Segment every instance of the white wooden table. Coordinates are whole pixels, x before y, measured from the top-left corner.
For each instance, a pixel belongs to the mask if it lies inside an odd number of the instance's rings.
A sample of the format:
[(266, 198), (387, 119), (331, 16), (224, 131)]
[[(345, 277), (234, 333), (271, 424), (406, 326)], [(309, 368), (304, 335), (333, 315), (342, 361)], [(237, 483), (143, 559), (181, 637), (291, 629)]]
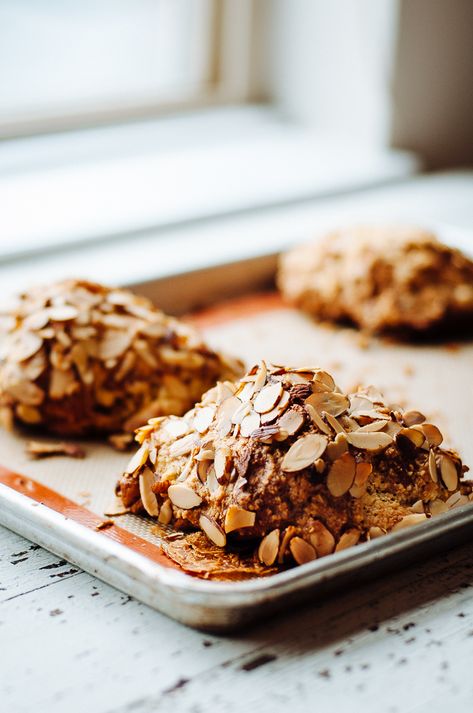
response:
[[(5, 529), (0, 528), (0, 711), (33, 713), (144, 713), (150, 711), (226, 712), (241, 711), (352, 713), (406, 713), (414, 711), (461, 713), (473, 711), (473, 543), (432, 560), (295, 612), (289, 603), (287, 614), (230, 637), (219, 637), (192, 631), (168, 619)], [(390, 212), (380, 200), (372, 203), (381, 215), (425, 215), (468, 227), (473, 225), (473, 174), (422, 180), (414, 191), (393, 188)]]
[(83, 713), (170, 711), (308, 711), (340, 712), (344, 710), (383, 713), (419, 711), (460, 713), (473, 710), (473, 543), (429, 561), (302, 610), (288, 612), (286, 616), (264, 622), (237, 635), (222, 637), (196, 632), (174, 622), (5, 529), (0, 528), (0, 710), (10, 713), (37, 711)]

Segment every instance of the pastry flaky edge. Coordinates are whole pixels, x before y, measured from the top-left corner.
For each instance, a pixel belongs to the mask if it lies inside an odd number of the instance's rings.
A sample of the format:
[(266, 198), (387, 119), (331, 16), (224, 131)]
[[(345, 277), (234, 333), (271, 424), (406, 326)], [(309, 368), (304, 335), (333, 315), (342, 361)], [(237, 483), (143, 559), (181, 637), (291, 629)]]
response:
[(82, 280), (68, 280), (22, 293), (14, 303), (0, 314), (2, 337), (0, 367), (0, 404), (3, 423), (9, 427), (15, 421), (49, 432), (65, 435), (76, 435), (127, 431), (131, 433), (150, 417), (166, 414), (183, 414), (219, 379), (235, 378), (243, 372), (243, 363), (210, 349), (191, 326), (162, 312), (151, 301), (128, 290), (111, 288)]
[(441, 448), (442, 433), (420, 413), (388, 406), (381, 395), (373, 387), (350, 394), (342, 393), (329, 373), (317, 368), (270, 366), (261, 361), (239, 381), (219, 383), (204, 395), (201, 402), (183, 416), (154, 418), (137, 431), (138, 447), (116, 488), (125, 506), (130, 512), (145, 512), (163, 526), (171, 524), (176, 529), (202, 531), (217, 548), (228, 549), (242, 542), (251, 543), (258, 559), (265, 567), (301, 564), (427, 519), (470, 501), (473, 484), (462, 479), (468, 469), (455, 451)]
[(471, 322), (473, 315), (473, 262), (461, 252), (442, 243), (432, 232), (418, 228), (362, 226), (330, 232), (310, 243), (296, 247), (280, 257), (277, 279), (278, 287), (286, 300), (320, 320), (352, 323), (368, 333), (383, 332), (427, 333), (450, 332)]

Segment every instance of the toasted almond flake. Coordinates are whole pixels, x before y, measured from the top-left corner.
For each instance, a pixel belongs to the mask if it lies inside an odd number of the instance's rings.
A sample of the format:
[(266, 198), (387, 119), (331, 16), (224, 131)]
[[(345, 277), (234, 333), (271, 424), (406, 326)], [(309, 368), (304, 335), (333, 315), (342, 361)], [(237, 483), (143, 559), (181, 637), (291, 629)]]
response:
[(159, 522), (164, 525), (168, 525), (172, 519), (172, 505), (171, 501), (168, 497), (160, 508), (158, 519)]
[(282, 430), (289, 436), (293, 435), (300, 429), (304, 422), (304, 418), (302, 414), (298, 411), (294, 410), (289, 410), (284, 413), (279, 419), (277, 423), (278, 427)]
[(381, 430), (386, 427), (386, 420), (378, 420), (358, 427), (356, 432), (376, 432)]
[(442, 500), (438, 498), (429, 502), (428, 505), (429, 510), (432, 516), (438, 515), (448, 511), (449, 507), (447, 503)]
[(207, 431), (211, 424), (215, 414), (215, 407), (209, 406), (205, 406), (205, 407), (197, 409), (194, 418), (193, 425), (195, 429), (201, 433)]
[(305, 468), (314, 463), (325, 451), (327, 444), (327, 437), (319, 434), (309, 434), (298, 439), (290, 448), (285, 455), (281, 465), (281, 469), (286, 472), (296, 472)]
[(152, 489), (155, 478), (153, 473), (149, 468), (145, 468), (139, 475), (139, 487), (140, 495), (143, 506), (148, 514), (153, 517), (157, 517), (159, 514), (159, 508), (157, 499)]
[(335, 381), (330, 374), (322, 370), (317, 370), (313, 377), (313, 382), (319, 382), (323, 384), (331, 391), (335, 391), (336, 387)]
[(435, 425), (428, 423), (423, 423), (420, 427), (428, 442), (430, 446), (440, 446), (443, 440), (443, 436), (440, 431)]
[(232, 424), (237, 425), (241, 424), (242, 420), (248, 415), (252, 412), (251, 402), (247, 401), (248, 402), (241, 403), (239, 407), (234, 412), (231, 420)]
[(404, 424), (408, 427), (422, 423), (426, 420), (424, 415), (418, 411), (412, 410), (410, 411), (404, 412), (403, 417)]
[(324, 411), (323, 413), (322, 411), (322, 416), (326, 419), (328, 423), (336, 433), (345, 433), (345, 429), (343, 427), (336, 418), (329, 413)]
[(187, 434), (189, 430), (189, 425), (187, 421), (183, 418), (175, 417), (168, 417), (165, 421), (163, 426), (165, 431), (174, 438), (178, 439), (179, 438)]
[(44, 328), (48, 324), (49, 320), (49, 309), (43, 309), (36, 312), (29, 314), (23, 321), (22, 326), (26, 329), (35, 331)]
[(345, 453), (339, 458), (333, 462), (327, 477), (327, 486), (331, 494), (335, 497), (339, 497), (345, 494), (351, 487), (354, 480), (356, 469), (356, 462), (353, 456), (349, 453)]
[(133, 333), (129, 331), (112, 329), (108, 329), (104, 334), (99, 344), (98, 356), (103, 361), (114, 359), (122, 355), (131, 345), (133, 337)]
[(202, 483), (205, 483), (207, 479), (207, 475), (211, 462), (210, 460), (201, 460), (197, 462), (197, 474), (199, 478)]
[(369, 528), (368, 533), (368, 537), (371, 541), (371, 539), (375, 539), (386, 534), (385, 530), (377, 526), (373, 526)]
[(223, 479), (226, 473), (231, 454), (230, 450), (226, 447), (220, 447), (215, 451), (214, 464), (215, 473), (216, 477), (219, 482)]
[(346, 434), (337, 434), (333, 442), (328, 443), (326, 453), (328, 457), (331, 461), (334, 461), (348, 451), (348, 443), (347, 439)]
[(145, 441), (138, 450), (134, 453), (129, 462), (124, 472), (127, 474), (133, 473), (145, 463), (149, 454), (149, 450), (148, 445)]
[(342, 534), (335, 548), (335, 552), (338, 552), (353, 546), (357, 544), (361, 535), (361, 533), (355, 528), (348, 530)]
[(397, 522), (391, 530), (393, 532), (415, 525), (425, 522), (427, 519), (426, 514), (414, 513), (405, 516), (399, 521)]
[(373, 411), (373, 402), (366, 397), (362, 395), (357, 394), (349, 395), (349, 400), (350, 404), (349, 411), (351, 414), (355, 414), (361, 411)]
[(316, 469), (318, 473), (323, 473), (326, 465), (324, 460), (321, 458), (320, 458), (316, 460), (314, 464)]
[(250, 401), (255, 389), (254, 382), (248, 382), (243, 385), (241, 389), (236, 392), (236, 396), (244, 403)]
[(59, 455), (64, 455), (69, 457), (83, 459), (86, 454), (83, 448), (81, 448), (78, 444), (65, 442), (49, 442), (27, 441), (25, 449), (26, 453), (34, 458), (41, 458)]
[(424, 502), (421, 500), (417, 500), (410, 508), (410, 510), (414, 513), (418, 513), (422, 514), (425, 513)]
[(286, 528), (284, 532), (279, 549), (278, 556), (278, 563), (282, 564), (284, 560), (290, 541), (297, 533), (297, 528), (291, 525)]
[(196, 445), (198, 440), (195, 433), (191, 433), (177, 440), (172, 443), (169, 449), (169, 455), (172, 457), (177, 457), (189, 454), (193, 449)]
[(328, 425), (324, 422), (322, 418), (316, 410), (311, 404), (306, 402), (305, 404), (305, 408), (309, 415), (312, 421), (317, 427), (320, 431), (326, 435), (331, 435), (331, 431)]
[(182, 483), (176, 483), (168, 487), (168, 495), (172, 503), (177, 507), (183, 509), (191, 509), (201, 504), (202, 499), (194, 489)]
[(469, 498), (465, 495), (461, 494), (461, 492), (457, 491), (452, 494), (446, 501), (446, 504), (448, 507), (450, 509), (469, 503)]
[(207, 478), (206, 483), (208, 490), (209, 488), (210, 493), (214, 493), (218, 490), (220, 486), (218, 481), (216, 477), (214, 465), (212, 463), (207, 470)]
[(405, 438), (409, 439), (415, 448), (420, 448), (423, 444), (425, 440), (424, 434), (421, 431), (414, 428), (402, 428), (399, 432), (396, 437), (397, 443), (400, 439)]
[(312, 531), (309, 537), (310, 541), (316, 552), (318, 557), (322, 557), (332, 553), (335, 547), (335, 539), (331, 532), (319, 521), (314, 521), (312, 527)]
[(446, 455), (442, 455), (440, 459), (440, 472), (442, 480), (445, 486), (449, 491), (453, 491), (457, 489), (458, 483), (458, 475), (456, 466), (452, 460)]
[(251, 511), (246, 510), (235, 505), (230, 505), (226, 512), (224, 526), (225, 532), (228, 533), (240, 529), (254, 526), (256, 518), (256, 513)]
[(37, 335), (31, 332), (22, 332), (18, 334), (15, 343), (12, 348), (12, 356), (15, 361), (20, 362), (30, 358), (36, 354), (42, 346), (43, 340)]
[(217, 389), (216, 398), (217, 405), (219, 405), (234, 395), (234, 385), (230, 382), (218, 382), (216, 389)]
[(273, 565), (277, 557), (279, 548), (280, 534), (279, 529), (274, 529), (262, 539), (258, 549), (258, 558), (264, 565), (269, 566)]
[(365, 494), (366, 490), (366, 486), (370, 475), (371, 475), (373, 468), (371, 463), (364, 462), (360, 462), (356, 464), (356, 469), (354, 481), (353, 485), (350, 489), (350, 493), (353, 497), (357, 498), (361, 497)]
[(283, 391), (282, 395), (279, 401), (274, 408), (270, 411), (261, 415), (261, 424), (264, 425), (271, 422), (279, 416), (287, 407), (289, 403), (290, 396), (288, 391)]
[(267, 374), (267, 369), (266, 362), (262, 361), (257, 372), (254, 384), (254, 392), (256, 393), (260, 391), (264, 386), (266, 382)]
[(243, 418), (240, 425), (240, 435), (243, 437), (250, 437), (255, 430), (259, 428), (260, 424), (260, 416), (256, 412), (252, 412)]
[(258, 413), (266, 413), (272, 410), (281, 397), (283, 390), (282, 382), (276, 382), (262, 388), (255, 398), (253, 404), (254, 410)]
[(226, 543), (226, 534), (217, 522), (212, 518), (206, 515), (202, 514), (199, 519), (199, 525), (202, 530), (213, 543), (219, 547), (225, 547)]
[(313, 546), (300, 537), (297, 536), (292, 538), (289, 544), (289, 548), (297, 564), (300, 565), (307, 563), (316, 559), (317, 555), (316, 551)]
[(346, 437), (348, 442), (356, 448), (372, 451), (377, 451), (388, 447), (394, 440), (387, 434), (383, 432), (362, 432), (356, 431), (348, 433)]
[(29, 406), (39, 406), (44, 400), (45, 395), (42, 389), (33, 382), (25, 381), (20, 381), (7, 387), (6, 390), (10, 396), (11, 396), (22, 404)]
[(334, 392), (332, 393), (321, 392), (313, 394), (306, 399), (305, 404), (309, 404), (314, 407), (317, 412), (321, 413), (324, 411), (336, 417), (346, 412), (349, 406), (349, 401), (347, 397), (342, 394)]
[(430, 449), (429, 454), (428, 464), (430, 476), (433, 482), (437, 483), (438, 481), (438, 476), (436, 462), (435, 451), (431, 450)]
[(55, 321), (68, 321), (74, 319), (78, 316), (79, 312), (75, 307), (68, 305), (64, 305), (60, 306), (52, 307), (49, 310), (49, 316), (50, 320)]
[(41, 412), (35, 407), (22, 403), (16, 405), (15, 411), (18, 418), (22, 421), (29, 424), (37, 424), (41, 422), (42, 418)]

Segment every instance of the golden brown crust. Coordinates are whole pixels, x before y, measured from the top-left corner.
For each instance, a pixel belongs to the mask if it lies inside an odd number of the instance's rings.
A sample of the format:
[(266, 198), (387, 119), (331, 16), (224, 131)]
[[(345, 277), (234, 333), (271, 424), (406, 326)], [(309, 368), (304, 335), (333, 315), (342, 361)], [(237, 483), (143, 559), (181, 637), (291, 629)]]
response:
[(441, 449), (442, 434), (418, 412), (393, 411), (373, 388), (348, 395), (341, 393), (330, 375), (316, 368), (268, 367), (263, 362), (251, 370), (241, 381), (220, 383), (204, 395), (203, 401), (181, 418), (169, 417), (153, 419), (138, 431), (139, 450), (134, 454), (117, 490), (128, 508), (139, 498), (145, 510), (164, 524), (201, 529), (220, 548), (239, 540), (256, 540), (261, 561), (268, 566), (294, 560), (299, 564), (408, 524), (426, 519), (454, 505), (468, 503), (472, 484), (460, 481), (466, 469), (455, 452)]
[(219, 378), (231, 378), (241, 372), (242, 365), (209, 349), (191, 327), (161, 312), (147, 299), (128, 291), (77, 280), (71, 280), (30, 291), (20, 296), (16, 305), (3, 315), (2, 324), (5, 334), (0, 372), (0, 399), (3, 409), (12, 411), (16, 420), (56, 433), (73, 435), (122, 430), (132, 431), (152, 416), (171, 413), (182, 414)]
[(473, 263), (459, 251), (442, 244), (432, 233), (416, 228), (393, 228), (360, 227), (333, 232), (310, 244), (299, 246), (281, 257), (277, 284), (286, 299), (319, 319), (334, 321), (349, 321), (369, 332), (396, 331), (435, 331), (453, 321), (463, 322), (473, 316)]

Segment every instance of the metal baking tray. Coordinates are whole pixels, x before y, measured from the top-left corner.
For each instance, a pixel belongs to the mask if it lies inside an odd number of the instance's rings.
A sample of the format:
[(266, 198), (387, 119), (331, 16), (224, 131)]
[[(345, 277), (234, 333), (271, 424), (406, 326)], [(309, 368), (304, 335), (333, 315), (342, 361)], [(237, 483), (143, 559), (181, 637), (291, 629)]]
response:
[[(100, 529), (106, 502), (128, 457), (96, 442), (86, 443), (87, 457), (82, 462), (63, 458), (29, 462), (24, 453), (24, 435), (0, 433), (3, 468), (0, 466), (0, 523), (154, 608), (187, 625), (209, 631), (229, 631), (279, 611), (288, 611), (301, 602), (314, 602), (330, 593), (433, 555), (470, 538), (473, 532), (473, 504), (459, 507), (421, 524), (269, 577), (236, 582), (206, 581), (184, 573), (167, 561), (148, 520), (132, 515), (114, 519), (114, 525)], [(250, 361), (261, 358), (295, 364), (310, 362), (334, 372), (344, 389), (359, 381), (377, 384), (391, 400), (422, 409), (437, 421), (446, 434), (446, 443), (458, 448), (466, 462), (473, 462), (473, 444), (469, 435), (472, 394), (464, 388), (470, 382), (473, 344), (413, 346), (387, 343), (377, 340), (360, 349), (359, 336), (354, 330), (325, 328), (282, 304), (273, 288), (276, 254), (256, 258), (133, 286), (172, 314), (192, 314), (210, 343)]]

